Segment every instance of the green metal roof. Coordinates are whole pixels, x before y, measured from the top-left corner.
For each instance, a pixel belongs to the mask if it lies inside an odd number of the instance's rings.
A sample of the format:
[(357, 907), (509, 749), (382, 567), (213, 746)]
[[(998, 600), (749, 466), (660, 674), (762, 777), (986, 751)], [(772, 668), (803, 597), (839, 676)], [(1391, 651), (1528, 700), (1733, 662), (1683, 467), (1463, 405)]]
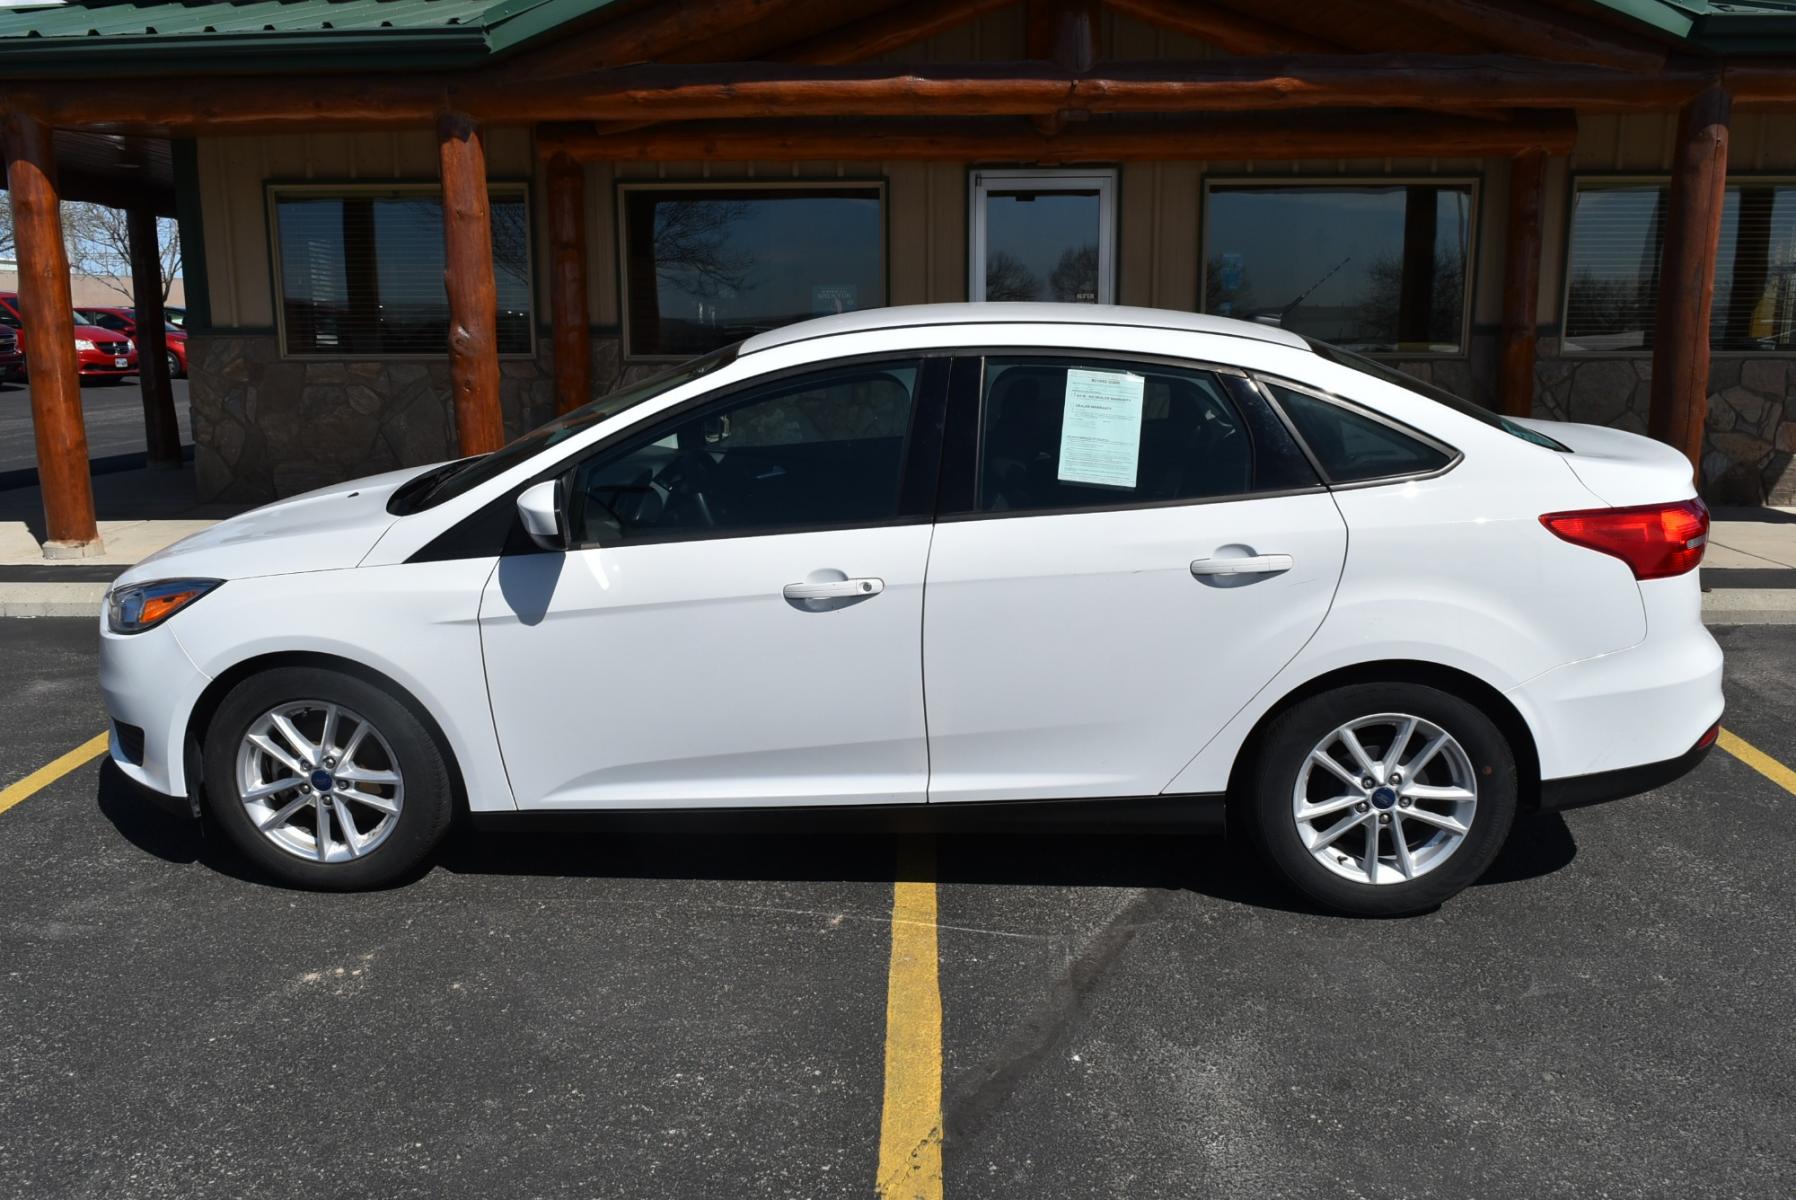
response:
[(617, 0), (236, 0), (220, 3), (153, 0), (77, 0), (67, 3), (0, 9), (0, 71), (47, 75), (123, 76), (268, 69), (289, 72), (378, 64), (395, 70), (471, 65), (518, 46), (573, 19), (609, 6)]
[[(232, 72), (302, 73), (338, 69), (429, 69), (474, 66), (621, 0), (192, 0), (71, 0), (0, 10), (0, 77), (54, 76), (92, 78)], [(1584, 0), (1687, 43), (1694, 50), (1724, 55), (1796, 52), (1796, 0)]]

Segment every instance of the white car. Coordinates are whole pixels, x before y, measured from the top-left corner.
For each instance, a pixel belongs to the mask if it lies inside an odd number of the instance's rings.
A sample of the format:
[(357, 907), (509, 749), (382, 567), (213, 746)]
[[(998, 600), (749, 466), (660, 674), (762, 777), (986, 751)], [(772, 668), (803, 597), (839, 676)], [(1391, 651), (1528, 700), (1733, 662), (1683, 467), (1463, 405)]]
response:
[(416, 870), (459, 812), (479, 822), (556, 811), (995, 805), (1045, 816), (1097, 809), (1118, 821), (1143, 811), (1210, 821), (1226, 810), (1298, 889), (1333, 910), (1383, 915), (1431, 908), (1480, 877), (1520, 814), (1640, 792), (1693, 767), (1717, 736), (1723, 656), (1701, 623), (1698, 571), (1709, 523), (1686, 460), (1667, 446), (1614, 429), (1502, 418), (1373, 362), (1262, 324), (1121, 307), (990, 304), (894, 308), (827, 318), (762, 334), (600, 399), (486, 456), (321, 489), (226, 521), (137, 564), (112, 588), (102, 623), (101, 679), (122, 772), (197, 815), (203, 805), (248, 857), (284, 882), (319, 888), (375, 887)]

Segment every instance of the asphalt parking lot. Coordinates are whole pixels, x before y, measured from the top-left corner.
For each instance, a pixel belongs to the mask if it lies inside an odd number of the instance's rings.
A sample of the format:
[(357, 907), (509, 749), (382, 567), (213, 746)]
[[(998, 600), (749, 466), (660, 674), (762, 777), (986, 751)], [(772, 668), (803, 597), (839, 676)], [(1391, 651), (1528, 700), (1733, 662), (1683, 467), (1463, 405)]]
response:
[[(142, 455), (146, 447), (142, 398), (137, 378), (133, 375), (117, 381), (89, 382), (80, 389), (90, 459), (104, 460), (123, 455)], [(0, 383), (0, 481), (19, 473), (35, 472), (36, 462), (28, 385), (22, 382)], [(183, 445), (191, 443), (188, 379), (174, 379), (171, 385)]]
[[(252, 878), (217, 838), (159, 815), (97, 758), (33, 790), (0, 792), (0, 1196), (43, 1197), (869, 1197), (885, 1169), (897, 1195), (964, 1197), (1774, 1197), (1796, 1193), (1796, 907), (1796, 793), (1722, 750), (1695, 775), (1647, 797), (1527, 823), (1484, 882), (1433, 915), (1387, 923), (1311, 913), (1222, 839), (1195, 837), (900, 837), (853, 827), (747, 836), (735, 830), (460, 836), (424, 879), (380, 895), (285, 892)], [(0, 788), (25, 778), (102, 730), (92, 622), (0, 620)], [(1727, 729), (1783, 764), (1796, 762), (1796, 626), (1718, 630), (1729, 657)], [(939, 1044), (928, 996), (939, 980)]]

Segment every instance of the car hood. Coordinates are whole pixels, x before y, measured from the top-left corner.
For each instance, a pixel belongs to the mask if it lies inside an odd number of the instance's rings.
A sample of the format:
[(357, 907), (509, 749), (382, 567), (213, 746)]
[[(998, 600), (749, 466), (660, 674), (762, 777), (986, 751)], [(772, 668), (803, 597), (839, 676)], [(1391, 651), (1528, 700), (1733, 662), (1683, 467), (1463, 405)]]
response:
[(120, 577), (120, 584), (179, 577), (231, 579), (342, 569), (356, 566), (397, 518), (386, 510), (389, 497), (402, 484), (430, 467), (413, 467), (327, 487), (279, 501), (226, 520), (183, 539), (142, 560)]

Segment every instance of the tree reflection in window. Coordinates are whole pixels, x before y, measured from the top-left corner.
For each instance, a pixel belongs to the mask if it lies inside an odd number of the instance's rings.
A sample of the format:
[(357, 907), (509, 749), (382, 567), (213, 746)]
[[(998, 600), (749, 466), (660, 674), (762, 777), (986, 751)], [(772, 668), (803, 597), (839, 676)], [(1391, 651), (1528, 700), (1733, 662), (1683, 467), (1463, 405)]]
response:
[(796, 321), (885, 304), (883, 194), (880, 186), (803, 184), (789, 187), (728, 187), (630, 186), (623, 189), (624, 274), (629, 350), (633, 356), (688, 356)]

